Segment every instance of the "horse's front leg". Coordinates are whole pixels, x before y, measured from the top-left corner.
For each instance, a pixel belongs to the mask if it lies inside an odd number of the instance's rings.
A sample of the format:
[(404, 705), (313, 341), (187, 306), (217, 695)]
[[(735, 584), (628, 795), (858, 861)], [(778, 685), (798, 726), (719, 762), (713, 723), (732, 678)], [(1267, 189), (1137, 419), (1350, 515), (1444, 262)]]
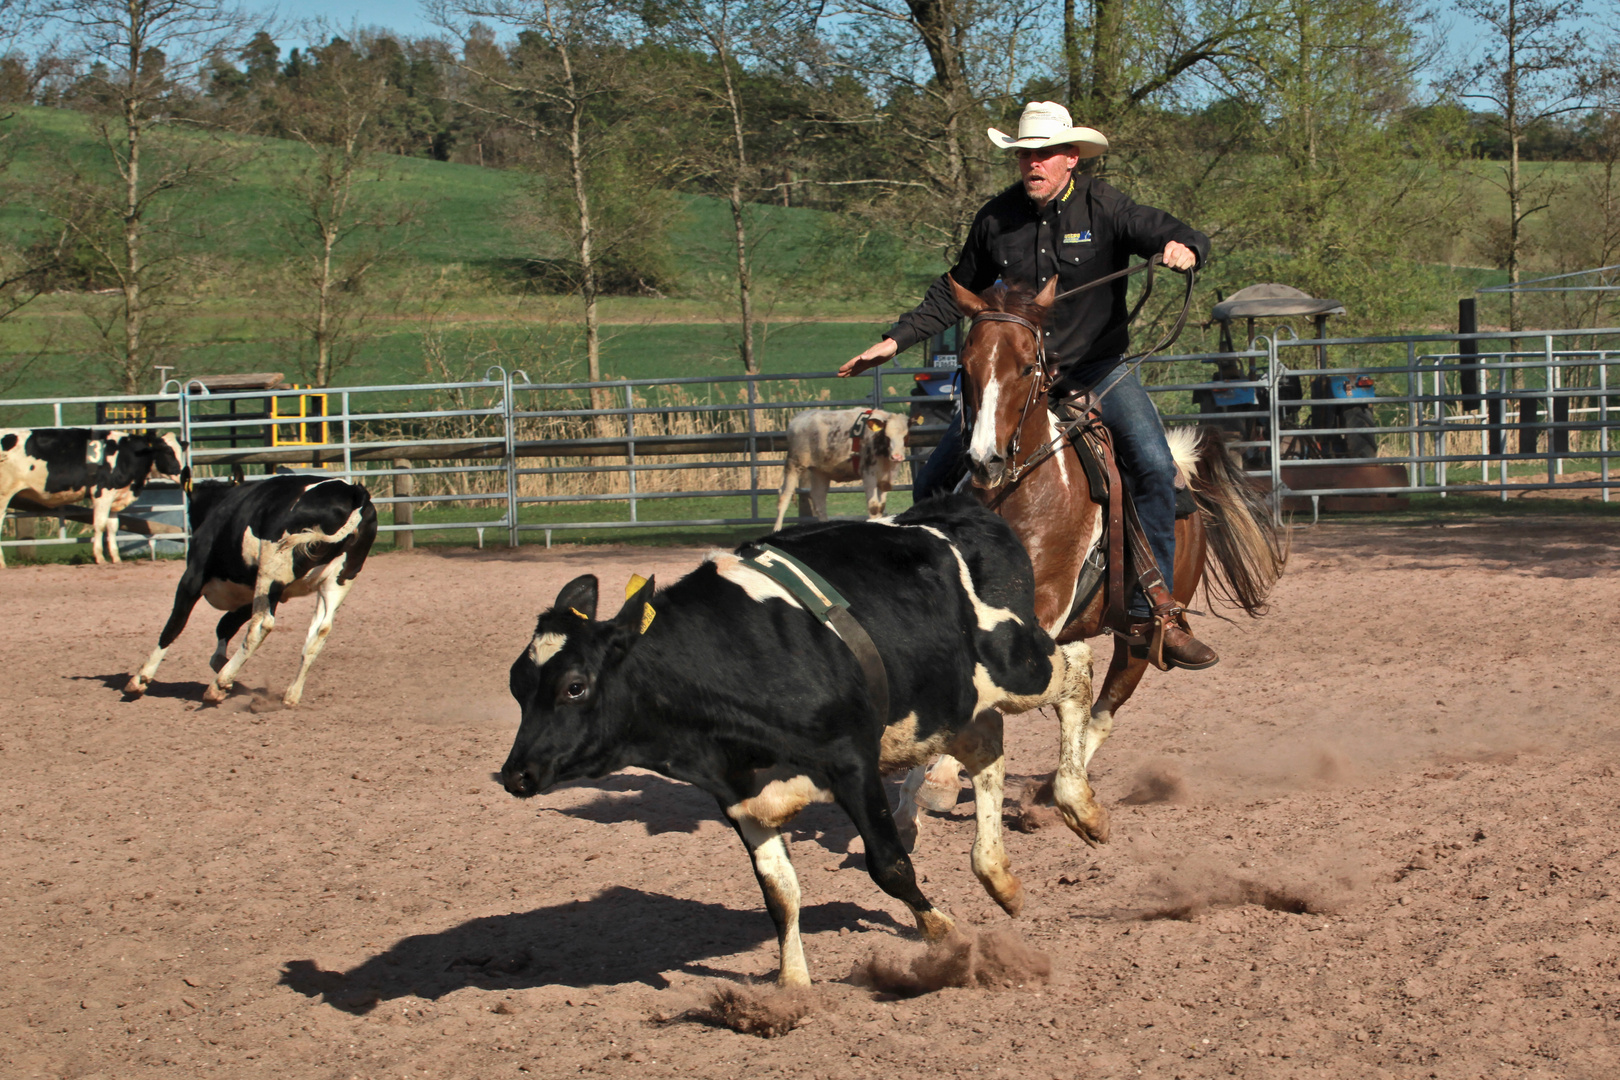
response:
[(1005, 850), (1002, 831), (1002, 809), (1005, 781), (1005, 760), (1003, 754), (1003, 716), (994, 709), (981, 713), (955, 740), (953, 747), (972, 777), (976, 807), (976, 833), (971, 855), (972, 870), (987, 892), (1009, 915), (1017, 916), (1023, 907), (1024, 895), (1021, 882), (1010, 870), (1010, 861)]
[(1096, 799), (1087, 777), (1088, 745), (1102, 741), (1094, 734), (1097, 726), (1091, 710), (1091, 650), (1083, 641), (1059, 646), (1067, 666), (1060, 695), (1054, 703), (1059, 717), (1060, 741), (1058, 769), (1053, 779), (1053, 801), (1066, 824), (1090, 846), (1107, 842), (1110, 831), (1109, 813)]

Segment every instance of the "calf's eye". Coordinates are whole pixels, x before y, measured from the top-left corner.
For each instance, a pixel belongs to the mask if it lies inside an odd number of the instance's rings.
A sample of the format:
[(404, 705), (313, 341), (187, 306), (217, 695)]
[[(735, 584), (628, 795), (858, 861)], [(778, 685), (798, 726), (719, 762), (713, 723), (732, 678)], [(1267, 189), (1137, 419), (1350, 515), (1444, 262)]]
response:
[(587, 688), (585, 682), (578, 680), (572, 680), (565, 686), (565, 695), (570, 699), (577, 699), (583, 697)]

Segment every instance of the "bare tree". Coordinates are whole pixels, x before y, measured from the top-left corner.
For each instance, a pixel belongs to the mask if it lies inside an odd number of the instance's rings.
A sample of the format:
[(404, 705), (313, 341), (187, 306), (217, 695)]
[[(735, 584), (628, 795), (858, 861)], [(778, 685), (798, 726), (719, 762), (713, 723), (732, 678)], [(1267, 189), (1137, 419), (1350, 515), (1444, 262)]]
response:
[(327, 46), (308, 49), (296, 84), (281, 88), (281, 124), (310, 152), (302, 167), (282, 173), (276, 184), (285, 204), (275, 235), (289, 257), (282, 266), (297, 303), (291, 316), (306, 336), (299, 363), (314, 386), (328, 386), (332, 375), (348, 363), (366, 338), (365, 325), (378, 306), (369, 281), (375, 270), (407, 245), (419, 216), (416, 206), (392, 193), (388, 157), (381, 152), (384, 113), (402, 96), (348, 40), (334, 36)]
[(891, 176), (869, 180), (884, 195), (907, 193), (909, 225), (938, 241), (939, 249), (955, 254), (982, 199), (1009, 177), (1003, 157), (985, 140), (985, 120), (998, 118), (1017, 98), (1025, 82), (1038, 68), (1036, 58), (1045, 45), (1042, 6), (1033, 0), (1000, 3), (982, 0), (838, 0), (827, 12), (837, 17), (838, 45), (832, 63), (859, 76), (876, 90), (883, 104), (885, 129), (893, 138)]
[(746, 99), (745, 66), (796, 42), (806, 28), (802, 8), (790, 0), (669, 0), (664, 4), (643, 6), (642, 16), (665, 42), (695, 51), (704, 63), (677, 66), (676, 99), (689, 102), (700, 113), (692, 141), (681, 145), (676, 152), (688, 177), (705, 182), (726, 199), (732, 220), (736, 286), (740, 321), (739, 352), (746, 374), (760, 371), (755, 348), (754, 280), (749, 235), (749, 206), (760, 191), (759, 169), (750, 159), (751, 124)]
[[(1480, 53), (1454, 70), (1450, 81), (1464, 99), (1489, 104), (1508, 144), (1508, 157), (1495, 184), (1507, 197), (1508, 210), (1500, 242), (1500, 260), (1508, 272), (1510, 284), (1519, 284), (1526, 249), (1525, 221), (1550, 207), (1554, 188), (1547, 176), (1527, 177), (1521, 167), (1521, 144), (1528, 129), (1539, 123), (1583, 109), (1587, 104), (1590, 85), (1584, 74), (1594, 69), (1594, 55), (1580, 24), (1584, 11), (1581, 0), (1457, 0), (1458, 10), (1475, 21), (1486, 36)], [(1523, 328), (1523, 305), (1519, 292), (1510, 293), (1510, 330)]]
[[(616, 238), (602, 235), (596, 172), (625, 136), (604, 114), (632, 82), (632, 71), (622, 56), (629, 26), (611, 0), (437, 0), (432, 7), (435, 19), (463, 42), (461, 67), (478, 91), (461, 96), (460, 104), (476, 112), (494, 115), (528, 133), (535, 145), (531, 163), (540, 173), (559, 175), (571, 201), (570, 237), (577, 269), (577, 289), (583, 302), (588, 376), (592, 382), (601, 380), (601, 334), (599, 303), (603, 290), (601, 261), (606, 245)], [(477, 20), (486, 20), (516, 35), (517, 41), (508, 49), (492, 48), (477, 31)], [(593, 391), (593, 406), (606, 409), (610, 402), (605, 390)]]
[[(60, 160), (62, 184), (52, 194), (52, 211), (116, 280), (121, 302), (115, 311), (91, 315), (123, 391), (133, 393), (153, 361), (153, 346), (162, 342), (152, 325), (153, 313), (171, 299), (181, 275), (176, 251), (153, 235), (172, 226), (178, 198), (214, 175), (229, 151), (222, 143), (171, 138), (161, 147), (154, 145), (154, 135), (177, 124), (171, 101), (210, 57), (240, 35), (246, 24), (245, 16), (215, 0), (44, 0), (40, 9), (88, 63), (80, 93), (100, 107), (94, 124), (105, 157), (95, 164)], [(102, 170), (112, 167), (111, 184)]]

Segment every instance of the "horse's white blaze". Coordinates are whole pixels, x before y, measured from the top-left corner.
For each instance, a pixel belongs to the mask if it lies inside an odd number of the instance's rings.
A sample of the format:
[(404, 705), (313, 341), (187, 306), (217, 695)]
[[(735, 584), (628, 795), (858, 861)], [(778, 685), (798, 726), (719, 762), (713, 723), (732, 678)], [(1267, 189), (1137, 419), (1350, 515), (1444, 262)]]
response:
[(795, 607), (802, 607), (797, 598), (785, 588), (770, 577), (746, 564), (739, 556), (729, 552), (717, 550), (709, 553), (704, 560), (714, 564), (719, 576), (742, 588), (752, 600), (762, 603), (769, 599), (781, 600)]
[(544, 665), (549, 659), (560, 651), (567, 639), (567, 635), (554, 632), (548, 632), (537, 636), (532, 641), (528, 651), (530, 659), (538, 666)]
[[(970, 442), (970, 457), (977, 463), (983, 464), (995, 456), (999, 449), (996, 442), (996, 415), (998, 410), (1000, 389), (999, 383), (991, 379), (985, 388)], [(998, 344), (993, 344), (987, 363), (992, 369)]]
[(937, 537), (946, 544), (957, 562), (960, 582), (974, 608), (978, 630), (991, 631), (1004, 622), (1010, 621), (1021, 625), (1021, 620), (1011, 609), (992, 607), (979, 597), (965, 560), (956, 546), (950, 542), (943, 532), (933, 526), (920, 526), (926, 531)]

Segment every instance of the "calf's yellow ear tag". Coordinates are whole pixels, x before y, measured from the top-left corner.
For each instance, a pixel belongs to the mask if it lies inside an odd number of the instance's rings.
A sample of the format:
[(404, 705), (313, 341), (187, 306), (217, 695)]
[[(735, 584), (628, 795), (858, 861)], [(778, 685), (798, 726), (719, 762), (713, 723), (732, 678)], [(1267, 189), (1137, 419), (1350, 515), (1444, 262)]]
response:
[[(632, 575), (626, 586), (626, 599), (630, 598), (646, 584), (647, 579), (639, 575)], [(655, 612), (650, 603), (645, 603), (639, 632), (644, 635), (655, 616)]]

